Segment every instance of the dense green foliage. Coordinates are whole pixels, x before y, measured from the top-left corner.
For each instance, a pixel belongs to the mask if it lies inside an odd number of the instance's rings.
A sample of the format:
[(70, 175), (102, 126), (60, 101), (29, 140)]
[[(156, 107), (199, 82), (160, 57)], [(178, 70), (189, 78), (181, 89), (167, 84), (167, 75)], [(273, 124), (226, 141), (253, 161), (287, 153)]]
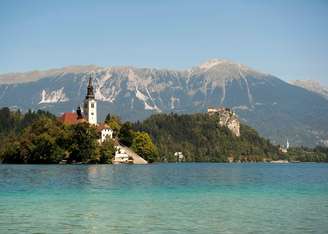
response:
[[(12, 112), (7, 109), (0, 109), (1, 114), (0, 119), (1, 127), (1, 138), (0, 159), (5, 163), (58, 163), (64, 160), (69, 163), (73, 162), (92, 163), (109, 163), (114, 153), (114, 142), (108, 140), (103, 144), (98, 144), (98, 135), (95, 127), (85, 123), (67, 126), (60, 123), (54, 116), (49, 113), (40, 111), (36, 112), (29, 112), (23, 115), (19, 112)], [(10, 122), (10, 128), (6, 127), (6, 123), (3, 117), (14, 120)]]
[(99, 163), (106, 164), (111, 163), (111, 161), (115, 151), (114, 145), (112, 140), (108, 139), (106, 141), (101, 144), (99, 151)]
[(132, 128), (132, 124), (129, 122), (125, 122), (121, 127), (118, 136), (120, 140), (120, 144), (121, 143), (126, 146), (129, 147), (132, 145), (134, 136), (134, 132)]
[(158, 151), (151, 138), (148, 134), (147, 132), (141, 131), (134, 131), (132, 123), (128, 122), (125, 122), (120, 128), (118, 135), (119, 142), (124, 145), (132, 148), (132, 150), (149, 162), (152, 162), (157, 161), (158, 157)]
[(19, 132), (26, 127), (29, 126), (35, 121), (41, 117), (44, 116), (51, 119), (55, 119), (56, 117), (51, 114), (51, 113), (40, 110), (33, 112), (30, 110), (25, 114), (23, 116), (19, 110), (17, 111), (10, 111), (10, 109), (6, 107), (0, 109), (0, 136), (2, 136), (7, 135), (11, 133), (15, 133)]
[(114, 115), (108, 114), (106, 117), (105, 122), (113, 131), (113, 136), (116, 137), (117, 137), (120, 131), (122, 123), (119, 117)]
[(173, 162), (177, 160), (173, 153), (181, 151), (185, 157), (185, 161), (200, 162), (226, 162), (230, 160), (245, 162), (283, 159), (292, 161), (313, 162), (328, 162), (328, 148), (318, 147), (311, 149), (302, 147), (290, 149), (287, 154), (280, 153), (278, 146), (274, 146), (267, 140), (259, 136), (255, 130), (245, 125), (241, 125), (241, 137), (234, 136), (228, 128), (218, 126), (219, 119), (218, 115), (196, 114), (190, 115), (162, 114), (154, 115), (142, 122), (132, 123), (128, 122), (122, 123), (119, 117), (108, 115), (105, 122), (114, 130), (115, 140), (107, 139), (102, 145), (98, 141), (99, 136), (95, 127), (85, 123), (74, 125), (65, 125), (59, 122), (56, 117), (47, 112), (41, 111), (34, 112), (30, 111), (24, 114), (17, 111), (11, 111), (7, 108), (1, 108), (0, 113), (0, 160), (5, 163), (58, 163), (64, 161), (70, 163), (78, 162), (87, 163), (110, 163), (115, 152), (114, 146), (117, 141), (130, 148), (150, 162), (169, 161)]
[[(259, 136), (255, 130), (245, 125), (241, 124), (241, 137), (234, 136), (226, 127), (221, 127), (218, 125), (219, 117), (216, 115), (210, 116), (206, 114), (183, 115), (171, 114), (158, 114), (151, 117), (141, 123), (139, 122), (134, 125), (134, 129), (148, 132), (149, 133), (158, 149), (159, 154), (155, 161), (176, 161), (175, 152), (181, 151), (185, 157), (185, 161), (212, 162), (227, 162), (229, 157), (236, 161), (259, 161), (268, 160), (287, 159), (289, 155), (280, 153), (278, 146), (274, 146), (267, 140)], [(320, 161), (325, 161), (322, 157)], [(324, 156), (327, 158), (327, 154)]]
[(144, 159), (148, 161), (149, 162), (153, 162), (158, 158), (158, 154), (156, 146), (153, 143), (148, 133), (144, 132), (136, 132), (134, 135), (131, 147), (138, 155), (142, 155)]
[[(0, 160), (4, 163), (58, 163), (64, 161), (68, 163), (111, 163), (113, 157), (115, 152), (115, 140), (108, 139), (101, 144), (98, 142), (99, 134), (96, 130), (96, 127), (92, 126), (87, 123), (82, 123), (74, 125), (65, 125), (58, 121), (56, 117), (47, 112), (41, 111), (34, 112), (30, 111), (24, 115), (18, 111), (11, 111), (7, 108), (2, 108), (0, 112)], [(157, 149), (147, 133), (133, 131), (131, 123), (127, 122), (123, 124), (118, 117), (114, 116), (108, 115), (105, 122), (114, 130), (114, 135), (120, 143), (132, 148), (141, 156), (150, 161), (156, 158)]]
[(313, 149), (305, 147), (293, 148), (291, 148), (288, 150), (288, 154), (286, 156), (289, 160), (293, 161), (306, 162), (328, 162), (328, 148), (317, 146), (319, 147), (317, 147)]

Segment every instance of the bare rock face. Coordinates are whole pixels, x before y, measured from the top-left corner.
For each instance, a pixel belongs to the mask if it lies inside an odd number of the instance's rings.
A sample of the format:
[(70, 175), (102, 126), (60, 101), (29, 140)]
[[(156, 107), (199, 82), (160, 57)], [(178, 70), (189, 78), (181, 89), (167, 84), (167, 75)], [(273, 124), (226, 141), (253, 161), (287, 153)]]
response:
[(218, 114), (219, 116), (219, 125), (222, 126), (226, 126), (235, 136), (240, 137), (240, 122), (236, 115), (231, 109), (222, 107), (220, 108), (208, 108), (208, 113), (211, 114)]
[[(48, 70), (23, 73), (0, 74), (0, 107), (8, 107), (23, 111), (40, 109), (50, 111), (57, 115), (70, 111), (80, 105), (85, 96), (89, 78), (93, 76), (95, 97), (98, 102), (98, 117), (102, 122), (108, 113), (116, 114), (124, 120), (135, 121), (144, 119), (155, 113), (179, 113), (183, 114), (200, 112), (206, 112), (209, 106), (223, 106), (231, 108), (238, 116), (239, 120), (254, 128), (263, 136), (270, 139), (274, 144), (284, 144), (287, 137), (293, 145), (313, 146), (327, 144), (328, 134), (328, 100), (323, 96), (324, 92), (316, 84), (311, 84), (309, 90), (285, 82), (277, 77), (257, 71), (244, 65), (221, 59), (213, 59), (185, 70), (173, 70), (149, 68), (138, 68), (129, 66), (117, 67), (79, 66)], [(238, 135), (238, 121), (232, 117), (223, 123)], [(321, 94), (314, 92), (320, 90)]]

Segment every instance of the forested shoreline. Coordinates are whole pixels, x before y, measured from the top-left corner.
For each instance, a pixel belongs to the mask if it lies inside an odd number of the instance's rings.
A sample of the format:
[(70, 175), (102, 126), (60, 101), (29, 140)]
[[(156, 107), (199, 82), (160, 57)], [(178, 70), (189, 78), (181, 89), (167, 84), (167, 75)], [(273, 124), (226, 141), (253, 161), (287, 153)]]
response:
[(90, 125), (86, 122), (73, 125), (66, 125), (62, 123), (51, 113), (39, 110), (35, 112), (29, 111), (24, 114), (18, 111), (10, 111), (7, 107), (0, 109), (0, 160), (4, 163), (33, 164), (55, 164), (65, 161), (65, 163), (99, 163), (104, 164), (111, 163), (115, 150), (116, 140), (134, 150), (135, 152), (144, 156), (146, 160), (152, 162), (157, 151), (148, 134), (144, 132), (137, 132), (132, 130), (131, 123), (123, 123), (115, 116), (107, 115), (106, 122), (114, 131), (115, 139), (107, 139), (102, 144), (99, 141), (100, 136), (95, 126)]
[(266, 162), (274, 160), (283, 160), (305, 162), (328, 162), (328, 148), (322, 147), (317, 147), (313, 149), (302, 147), (297, 147), (289, 149), (288, 153), (281, 152), (280, 146), (274, 145), (259, 135), (256, 130), (244, 124), (241, 124), (240, 132), (241, 136), (237, 137), (226, 127), (221, 127), (218, 125), (219, 119), (219, 115), (209, 115), (205, 113), (201, 113), (189, 115), (180, 115), (172, 113), (170, 114), (160, 114), (154, 115), (142, 122), (138, 122), (134, 124), (134, 128), (138, 130), (147, 132), (152, 138), (160, 153), (160, 157), (157, 161), (174, 161), (173, 151), (183, 151), (186, 161), (195, 162), (227, 162), (231, 160), (235, 162)]
[(116, 142), (126, 145), (150, 162), (175, 162), (176, 158), (173, 154), (178, 151), (183, 152), (185, 162), (227, 162), (232, 160), (236, 162), (259, 162), (275, 160), (284, 160), (306, 162), (328, 162), (328, 149), (324, 147), (309, 148), (299, 147), (289, 149), (288, 153), (282, 153), (276, 145), (271, 144), (269, 140), (263, 138), (253, 129), (241, 123), (241, 136), (237, 137), (231, 133), (229, 129), (218, 125), (219, 116), (213, 116), (203, 113), (187, 115), (169, 114), (156, 114), (141, 122), (134, 123), (121, 121), (117, 116), (109, 114), (104, 122), (114, 131), (114, 139), (107, 139), (102, 145), (98, 141), (99, 137), (95, 127), (85, 123), (81, 123), (74, 125), (63, 125), (53, 114), (43, 111), (29, 111), (23, 114), (19, 111), (12, 111), (8, 108), (1, 108), (0, 113), (0, 160), (4, 163), (25, 163), (29, 164), (36, 163), (42, 164), (51, 163), (56, 164), (64, 160), (68, 163), (111, 163), (115, 151), (114, 146)]

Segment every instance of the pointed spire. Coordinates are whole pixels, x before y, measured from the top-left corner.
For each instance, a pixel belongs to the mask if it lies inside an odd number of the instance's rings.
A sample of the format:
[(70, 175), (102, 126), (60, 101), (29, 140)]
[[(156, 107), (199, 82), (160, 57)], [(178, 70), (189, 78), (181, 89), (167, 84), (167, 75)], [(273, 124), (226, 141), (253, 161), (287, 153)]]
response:
[(92, 86), (92, 75), (90, 74), (88, 85), (88, 87)]
[(88, 83), (87, 92), (86, 99), (93, 99), (95, 98), (93, 89), (92, 80), (92, 75), (90, 74), (89, 82)]

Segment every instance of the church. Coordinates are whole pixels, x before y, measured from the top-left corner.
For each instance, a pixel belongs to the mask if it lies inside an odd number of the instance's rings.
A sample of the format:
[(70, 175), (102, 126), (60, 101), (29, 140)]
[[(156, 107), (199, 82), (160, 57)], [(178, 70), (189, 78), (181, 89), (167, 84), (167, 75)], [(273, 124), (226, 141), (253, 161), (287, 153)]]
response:
[(95, 98), (94, 91), (92, 83), (92, 77), (90, 76), (88, 83), (87, 90), (87, 94), (83, 103), (83, 113), (79, 105), (76, 111), (77, 112), (67, 112), (63, 113), (61, 117), (58, 118), (61, 123), (68, 125), (78, 124), (81, 123), (86, 122), (92, 125), (96, 126), (98, 134), (99, 134), (99, 142), (101, 143), (105, 141), (107, 137), (112, 138), (113, 138), (113, 130), (109, 128), (109, 126), (104, 123), (100, 124), (98, 124), (97, 119), (97, 102)]
[[(107, 138), (113, 139), (113, 130), (105, 123), (98, 123), (97, 114), (97, 102), (95, 97), (94, 90), (92, 82), (92, 77), (88, 79), (87, 92), (85, 98), (83, 102), (83, 109), (79, 105), (76, 111), (63, 113), (58, 119), (61, 122), (66, 125), (73, 125), (81, 123), (88, 123), (91, 125), (95, 126), (98, 134), (98, 142), (103, 143)], [(140, 164), (147, 164), (148, 162), (130, 149), (124, 146), (117, 142), (115, 148), (115, 155), (113, 159), (113, 164), (127, 163)]]

